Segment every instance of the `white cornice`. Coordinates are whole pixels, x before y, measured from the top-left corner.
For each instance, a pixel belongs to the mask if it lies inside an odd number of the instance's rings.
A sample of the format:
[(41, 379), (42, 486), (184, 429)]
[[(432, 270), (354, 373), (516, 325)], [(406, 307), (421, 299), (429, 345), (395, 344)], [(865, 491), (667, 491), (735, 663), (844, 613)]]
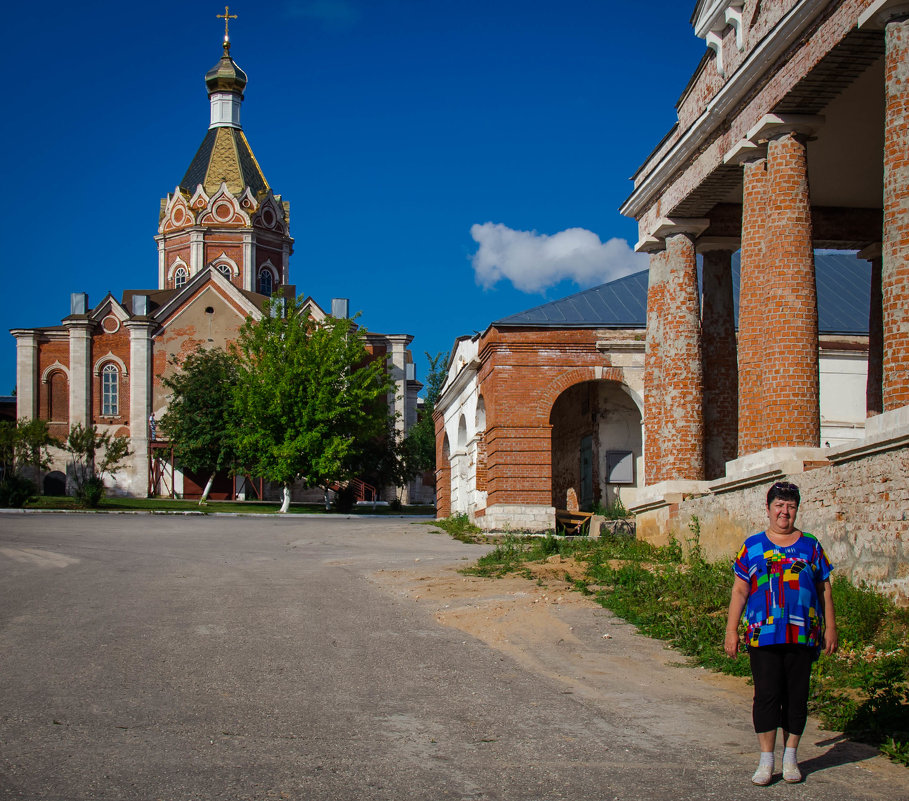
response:
[[(705, 40), (710, 32), (717, 32), (723, 30), (727, 24), (735, 24), (730, 17), (738, 13), (740, 18), (740, 10), (744, 4), (745, 0), (709, 0), (693, 22), (695, 35)], [(734, 12), (730, 15), (730, 10)]]
[(619, 209), (624, 216), (638, 218), (679, 168), (698, 151), (705, 138), (728, 117), (734, 115), (734, 110), (771, 64), (798, 39), (804, 30), (827, 5), (826, 0), (799, 0), (777, 25), (773, 32), (756, 45), (736, 71), (707, 105), (704, 111), (663, 157)]

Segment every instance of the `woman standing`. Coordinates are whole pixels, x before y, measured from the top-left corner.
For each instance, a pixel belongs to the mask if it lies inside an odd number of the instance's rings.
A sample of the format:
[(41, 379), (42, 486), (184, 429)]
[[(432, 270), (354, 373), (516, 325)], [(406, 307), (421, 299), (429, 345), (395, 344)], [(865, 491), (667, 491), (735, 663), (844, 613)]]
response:
[(724, 647), (727, 655), (734, 659), (739, 649), (738, 627), (744, 611), (746, 622), (746, 639), (754, 684), (753, 721), (761, 751), (759, 766), (751, 779), (754, 784), (767, 786), (772, 780), (777, 729), (782, 728), (784, 741), (783, 780), (794, 784), (802, 780), (796, 752), (806, 721), (811, 666), (821, 652), (832, 654), (838, 645), (830, 579), (831, 566), (818, 540), (795, 527), (800, 498), (798, 487), (786, 482), (778, 482), (767, 493), (768, 528), (746, 539), (733, 564), (734, 580), (728, 614)]

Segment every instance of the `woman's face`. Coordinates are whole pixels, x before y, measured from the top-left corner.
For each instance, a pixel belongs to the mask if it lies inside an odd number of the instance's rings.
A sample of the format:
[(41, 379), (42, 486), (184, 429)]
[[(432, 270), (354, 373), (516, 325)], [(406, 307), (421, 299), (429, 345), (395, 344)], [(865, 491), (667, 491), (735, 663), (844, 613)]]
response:
[(798, 509), (798, 505), (794, 501), (775, 498), (768, 506), (768, 510), (769, 528), (773, 533), (782, 535), (791, 534), (795, 529), (795, 522)]

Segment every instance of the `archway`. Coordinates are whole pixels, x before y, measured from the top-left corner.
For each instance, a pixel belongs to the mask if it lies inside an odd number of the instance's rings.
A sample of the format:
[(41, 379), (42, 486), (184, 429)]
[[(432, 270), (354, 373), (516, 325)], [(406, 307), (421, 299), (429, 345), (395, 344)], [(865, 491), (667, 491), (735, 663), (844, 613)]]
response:
[(621, 382), (602, 380), (581, 382), (566, 389), (557, 397), (550, 412), (551, 438), (552, 504), (557, 509), (577, 509), (592, 511), (599, 507), (609, 507), (619, 499), (626, 508), (634, 502), (642, 453), (642, 420), (640, 411), (628, 389)]

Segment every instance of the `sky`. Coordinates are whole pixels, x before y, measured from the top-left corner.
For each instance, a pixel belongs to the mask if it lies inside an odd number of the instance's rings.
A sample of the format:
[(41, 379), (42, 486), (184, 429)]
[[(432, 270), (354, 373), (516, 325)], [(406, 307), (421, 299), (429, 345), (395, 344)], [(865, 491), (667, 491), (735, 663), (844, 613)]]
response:
[[(418, 379), (426, 378), (426, 354), (449, 353), (457, 337), (484, 331), (493, 321), (647, 267), (647, 257), (633, 253), (637, 225), (617, 211), (632, 189), (631, 177), (676, 120), (675, 104), (706, 49), (689, 24), (695, 1), (654, 0), (646, 6), (613, 0), (280, 0), (267, 3), (239, 0), (230, 6), (232, 56), (249, 77), (240, 121), (272, 190), (291, 203), (291, 282), (326, 309), (334, 297), (347, 297), (366, 329), (387, 334), (411, 334)], [(224, 5), (203, 0), (154, 2), (10, 3), (4, 10), (0, 59), (6, 106), (0, 133), (4, 157), (2, 198), (4, 291), (0, 299), (2, 329), (56, 325), (69, 311), (70, 292), (87, 291), (90, 305), (127, 290), (157, 287), (156, 233), (160, 200), (175, 189), (208, 129), (209, 107), (203, 76), (221, 56)], [(15, 387), (15, 339), (8, 335), (0, 351), (0, 395)]]

